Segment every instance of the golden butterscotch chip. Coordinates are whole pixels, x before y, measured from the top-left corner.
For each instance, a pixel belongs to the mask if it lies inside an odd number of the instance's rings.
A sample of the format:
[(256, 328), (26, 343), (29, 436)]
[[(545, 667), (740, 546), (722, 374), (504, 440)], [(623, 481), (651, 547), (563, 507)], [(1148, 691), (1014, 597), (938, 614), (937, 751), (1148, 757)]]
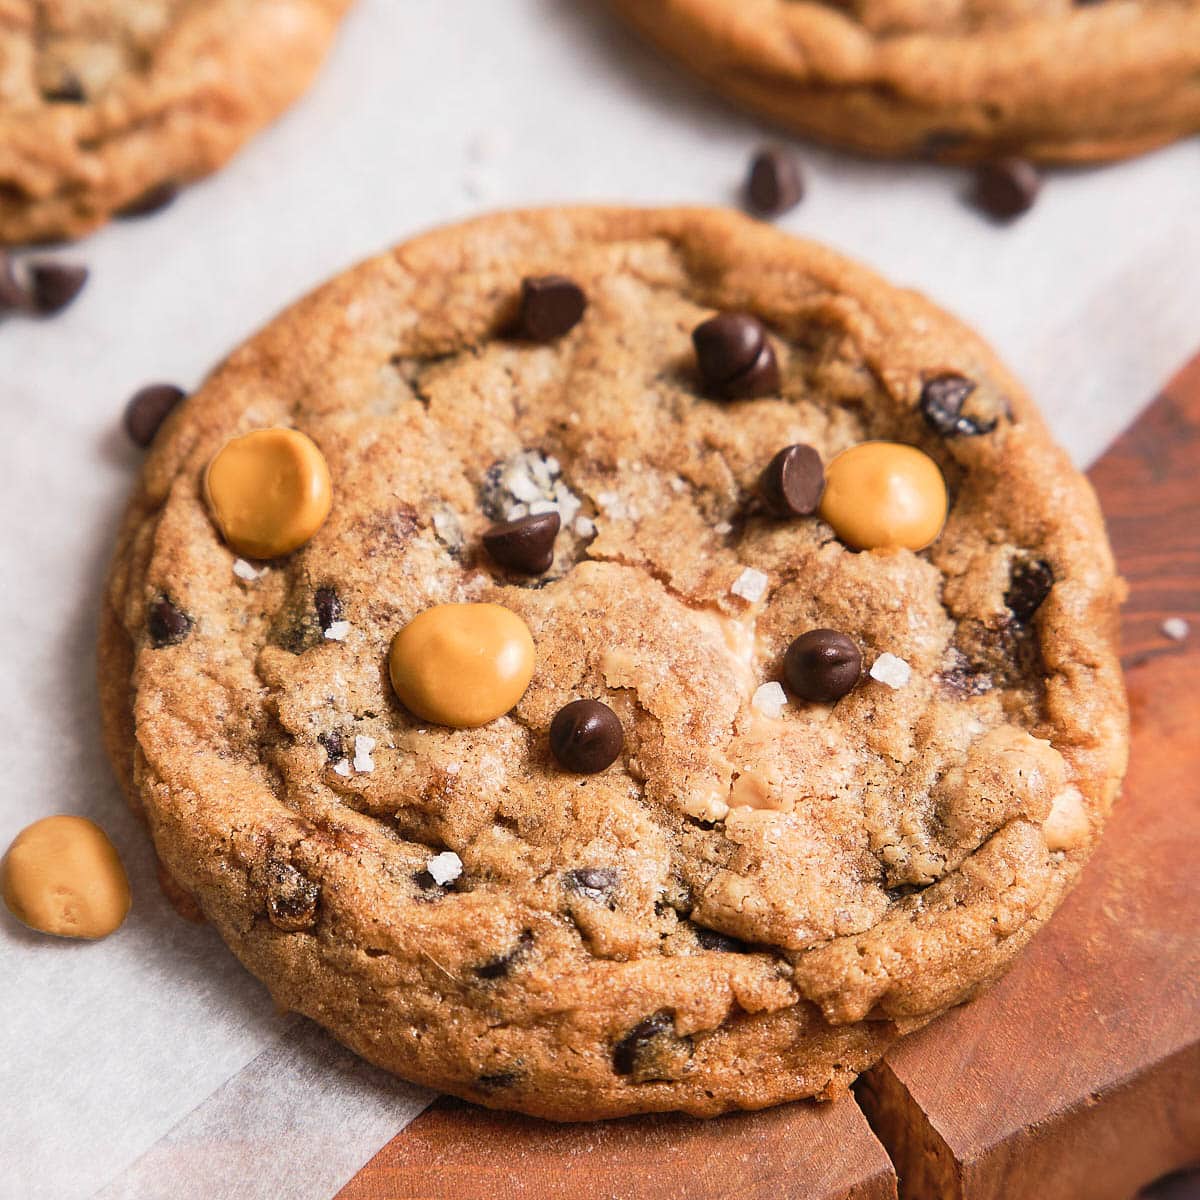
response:
[(87, 939), (100, 939), (115, 931), (125, 920), (131, 901), (128, 879), (116, 850), (103, 830), (87, 818), (59, 814), (35, 822), (20, 833), (10, 847), (0, 867), (4, 902), (14, 916), (33, 929), (60, 936)]
[(873, 441), (853, 446), (835, 457), (826, 467), (826, 485), (819, 511), (841, 540), (859, 550), (894, 548), (922, 549), (935, 541), (945, 522), (948, 505), (946, 485), (938, 465), (925, 453), (907, 444)]
[(332, 504), (332, 483), (324, 456), (312, 440), (297, 430), (271, 427), (230, 439), (211, 460), (204, 479), (205, 498), (212, 516), (226, 542), (236, 553), (252, 558), (273, 558), (289, 553), (309, 541), (325, 522)]
[(512, 708), (523, 696), (533, 675), (536, 648), (526, 623), (510, 610), (492, 603), (456, 603), (433, 606), (416, 616), (393, 638), (389, 658), (391, 683), (403, 705), (421, 719), (455, 728), (473, 728), (487, 724)]

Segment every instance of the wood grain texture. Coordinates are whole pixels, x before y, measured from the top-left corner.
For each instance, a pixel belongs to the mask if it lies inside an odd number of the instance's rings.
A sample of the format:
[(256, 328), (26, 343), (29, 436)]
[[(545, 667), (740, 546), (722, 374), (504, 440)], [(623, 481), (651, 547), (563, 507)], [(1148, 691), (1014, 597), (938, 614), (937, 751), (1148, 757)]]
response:
[[(1123, 622), (1123, 646), (1133, 723), (1132, 762), (1123, 798), (1080, 885), (1005, 978), (984, 996), (902, 1043), (859, 1085), (858, 1096), (897, 1164), (902, 1196), (916, 1200), (980, 1200), (1032, 1196), (1042, 1200), (1126, 1200), (1140, 1185), (1200, 1157), (1200, 696), (1200, 365), (1197, 359), (1091, 472), (1106, 509), (1120, 566), (1132, 589)], [(1194, 634), (1182, 643), (1165, 637), (1160, 623), (1173, 615), (1190, 619)]]
[(709, 1122), (675, 1115), (635, 1118), (581, 1125), (557, 1125), (520, 1115), (492, 1112), (444, 1097), (384, 1148), (339, 1194), (337, 1200), (603, 1200), (634, 1197), (638, 1200), (703, 1200), (710, 1197), (737, 1197), (741, 1200), (889, 1200), (897, 1195), (892, 1166), (850, 1097), (831, 1105), (795, 1104), (755, 1114), (740, 1114)]
[[(1199, 357), (1092, 471), (1131, 595), (1124, 614), (1123, 645), (1134, 723), (1134, 753), (1128, 784), (1104, 842), (1075, 893), (996, 989), (904, 1042), (861, 1085), (858, 1093), (899, 1166), (903, 1195), (921, 1200), (1079, 1200), (1126, 1200), (1140, 1185), (1200, 1155), (1200, 699), (1200, 364)], [(824, 1106), (800, 1104), (706, 1122), (671, 1116), (564, 1127), (442, 1099), (382, 1149), (339, 1194), (338, 1200), (715, 1200), (869, 1200), (897, 1195), (892, 1166), (852, 1100)], [(1193, 639), (1174, 643), (1160, 629), (1170, 615), (1192, 620)]]

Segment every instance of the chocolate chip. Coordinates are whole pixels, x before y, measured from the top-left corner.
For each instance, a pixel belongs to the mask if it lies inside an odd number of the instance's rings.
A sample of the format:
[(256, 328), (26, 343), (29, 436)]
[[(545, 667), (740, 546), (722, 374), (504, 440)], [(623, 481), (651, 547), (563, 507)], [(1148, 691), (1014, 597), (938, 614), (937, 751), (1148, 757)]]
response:
[(803, 197), (805, 188), (798, 162), (793, 155), (778, 147), (764, 147), (757, 152), (751, 162), (745, 186), (747, 205), (756, 212), (765, 216), (778, 215), (795, 207)]
[(332, 586), (323, 586), (317, 588), (314, 594), (314, 605), (320, 630), (325, 633), (343, 617), (343, 605), (337, 592)]
[(521, 1082), (523, 1075), (514, 1069), (477, 1076), (476, 1085), (480, 1090), (487, 1092), (514, 1087)]
[(157, 648), (175, 645), (183, 641), (192, 630), (193, 620), (164, 596), (154, 601), (149, 608), (147, 626), (152, 645)]
[(319, 887), (289, 863), (272, 860), (267, 863), (267, 890), (266, 905), (268, 918), (274, 927), (287, 932), (296, 932), (310, 928), (315, 924), (319, 897)]
[(46, 260), (27, 263), (29, 304), (38, 315), (54, 315), (66, 308), (79, 294), (88, 279), (88, 269), (82, 265)]
[(954, 374), (944, 374), (927, 379), (923, 384), (919, 404), (922, 413), (927, 423), (942, 436), (974, 436), (990, 433), (996, 428), (996, 419), (983, 421), (961, 414), (966, 399), (976, 390), (975, 382), (963, 376)]
[(1040, 175), (1031, 162), (1017, 158), (1006, 158), (978, 166), (970, 198), (973, 205), (999, 220), (1011, 220), (1029, 210), (1037, 198), (1041, 185)]
[(561, 526), (561, 517), (557, 511), (529, 515), (493, 525), (483, 534), (482, 540), (485, 550), (496, 563), (511, 570), (530, 575), (540, 574), (548, 570), (553, 562), (555, 541)]
[(601, 902), (608, 900), (616, 890), (619, 880), (619, 872), (613, 868), (581, 868), (566, 872), (564, 879), (567, 887), (592, 901)]
[(777, 360), (764, 326), (757, 318), (745, 313), (722, 313), (703, 322), (694, 329), (692, 336), (698, 368), (705, 385), (712, 394), (727, 399), (758, 397), (778, 391), (780, 378)]
[(173, 384), (150, 384), (138, 390), (129, 400), (124, 411), (123, 423), (129, 438), (139, 447), (149, 447), (166, 417), (187, 393)]
[(679, 1079), (685, 1070), (693, 1052), (692, 1040), (688, 1037), (681, 1038), (675, 1033), (673, 1015), (667, 1011), (661, 1011), (635, 1025), (614, 1047), (612, 1057), (614, 1071), (621, 1076), (630, 1076), (635, 1083)]
[(695, 926), (694, 930), (697, 941), (703, 950), (727, 953), (751, 953), (753, 948), (744, 941), (702, 926)]
[(603, 702), (592, 699), (582, 699), (566, 704), (553, 718), (549, 733), (549, 744), (554, 757), (565, 770), (589, 775), (604, 770), (620, 755), (625, 740), (619, 717)]
[(520, 307), (514, 330), (515, 337), (538, 342), (549, 342), (569, 332), (583, 317), (587, 304), (586, 296), (579, 285), (565, 276), (553, 274), (539, 277), (528, 277), (523, 280)]
[(824, 473), (820, 455), (813, 447), (803, 444), (795, 444), (780, 450), (763, 471), (759, 481), (759, 488), (764, 502), (772, 514), (778, 517), (813, 514), (817, 509), (824, 489)]
[(335, 763), (346, 757), (344, 742), (341, 732), (337, 730), (333, 730), (318, 736), (318, 741), (325, 749), (328, 762)]
[(16, 275), (12, 258), (0, 249), (0, 314), (8, 310), (19, 310), (27, 308), (30, 303), (30, 297), (26, 288), (22, 287)]
[(1049, 563), (1043, 560), (1024, 560), (1013, 566), (1010, 578), (1010, 584), (1005, 594), (1005, 603), (1018, 621), (1026, 622), (1036, 613), (1048, 595), (1055, 581), (1054, 572)]
[(860, 678), (862, 663), (861, 653), (854, 641), (844, 633), (827, 629), (811, 630), (793, 641), (785, 654), (783, 672), (788, 687), (798, 696), (814, 702), (834, 702), (852, 690)]
[(494, 980), (506, 976), (518, 960), (522, 957), (532, 944), (534, 939), (531, 931), (525, 929), (520, 936), (514, 948), (505, 954), (496, 957), (475, 968), (475, 973), (481, 978), (488, 980)]
[(169, 180), (153, 186), (117, 210), (115, 214), (120, 219), (133, 219), (154, 214), (169, 206), (179, 194), (179, 184)]
[(43, 89), (42, 94), (44, 99), (49, 102), (78, 104), (86, 102), (87, 98), (82, 82), (74, 72), (64, 69), (61, 73), (58, 80), (50, 87)]

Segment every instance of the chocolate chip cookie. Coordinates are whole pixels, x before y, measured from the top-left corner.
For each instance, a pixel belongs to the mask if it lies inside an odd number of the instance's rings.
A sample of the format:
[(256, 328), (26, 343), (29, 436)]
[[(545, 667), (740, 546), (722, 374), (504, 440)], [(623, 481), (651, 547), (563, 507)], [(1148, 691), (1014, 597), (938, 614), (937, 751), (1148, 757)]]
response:
[(168, 872), (283, 1007), (307, 1014), (375, 1064), (478, 1102), (568, 1120), (674, 1108), (705, 1115), (839, 1093), (891, 1043), (993, 980), (1054, 910), (1094, 847), (1125, 767), (1127, 716), (1114, 644), (1120, 589), (1092, 490), (1053, 442), (1024, 392), (975, 335), (927, 302), (833, 253), (727, 212), (563, 209), (498, 215), (422, 236), (331, 281), (238, 349), (157, 431), (120, 534), (101, 618), (100, 674), (108, 748)]
[(80, 236), (115, 214), (139, 215), (166, 203), (179, 185), (219, 168), (249, 137), (279, 114), (305, 89), (320, 63), (351, 0), (13, 0), (0, 6), (0, 243), (14, 244)]
[(800, 132), (871, 154), (924, 156), (963, 160), (1018, 154), (1046, 161), (1079, 162), (1127, 157), (1200, 130), (1200, 0), (945, 0), (936, 4), (906, 0), (612, 0), (631, 24), (730, 98)]

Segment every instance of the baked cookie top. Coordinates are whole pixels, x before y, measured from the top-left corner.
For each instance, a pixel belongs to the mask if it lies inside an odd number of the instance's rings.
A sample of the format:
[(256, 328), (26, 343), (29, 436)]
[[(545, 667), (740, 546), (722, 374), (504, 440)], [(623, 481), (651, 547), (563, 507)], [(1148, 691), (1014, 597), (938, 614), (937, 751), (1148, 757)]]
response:
[(0, 242), (10, 244), (79, 236), (121, 210), (152, 202), (155, 193), (212, 171), (228, 159), (246, 139), (280, 113), (309, 83), (350, 0), (0, 0)]
[[(422, 236), (335, 279), (250, 339), (167, 419), (150, 453), (121, 532), (103, 614), (100, 665), (109, 748), (169, 872), (282, 1004), (312, 1016), (366, 1057), (409, 1078), (491, 1104), (567, 1119), (676, 1108), (704, 1114), (838, 1091), (897, 1035), (966, 997), (1001, 970), (1053, 909), (1094, 846), (1125, 766), (1125, 706), (1114, 644), (1119, 590), (1096, 501), (1017, 385), (978, 338), (932, 305), (830, 252), (726, 212), (569, 209), (497, 215)], [(482, 642), (510, 647), (515, 701), (494, 681), (500, 657), (466, 658), (434, 628), (445, 613), (483, 615)], [(253, 526), (272, 504), (245, 463), (285, 453), (303, 483), (264, 543)], [(899, 472), (885, 486), (845, 467), (865, 450)], [(864, 549), (880, 521), (920, 548)], [(245, 551), (303, 544), (273, 560), (241, 559), (220, 532)]]
[(1086, 161), (1125, 157), (1200, 130), (1200, 0), (860, 0), (612, 0), (627, 20), (727, 95), (803, 133), (872, 154), (913, 155), (966, 160), (1014, 154), (1051, 161)]

